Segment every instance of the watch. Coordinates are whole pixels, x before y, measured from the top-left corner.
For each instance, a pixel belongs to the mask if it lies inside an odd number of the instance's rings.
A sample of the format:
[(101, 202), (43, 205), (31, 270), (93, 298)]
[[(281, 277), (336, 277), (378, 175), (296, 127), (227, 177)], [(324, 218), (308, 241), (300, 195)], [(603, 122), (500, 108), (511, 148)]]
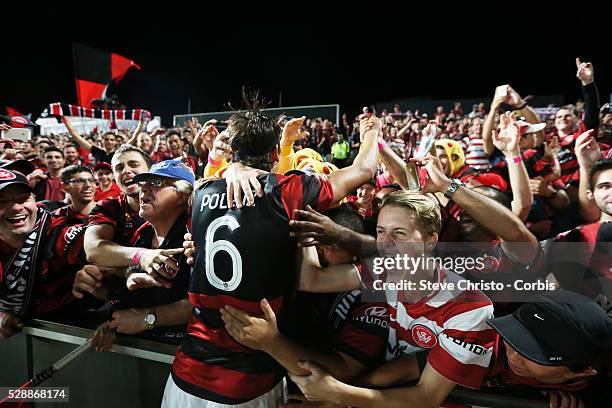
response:
[(156, 320), (156, 316), (153, 308), (150, 308), (148, 313), (145, 317), (144, 321), (147, 328), (149, 330), (153, 329), (155, 326)]
[(445, 197), (450, 199), (455, 192), (463, 185), (462, 181), (458, 179), (451, 179), (451, 183), (449, 187), (446, 192), (443, 193)]

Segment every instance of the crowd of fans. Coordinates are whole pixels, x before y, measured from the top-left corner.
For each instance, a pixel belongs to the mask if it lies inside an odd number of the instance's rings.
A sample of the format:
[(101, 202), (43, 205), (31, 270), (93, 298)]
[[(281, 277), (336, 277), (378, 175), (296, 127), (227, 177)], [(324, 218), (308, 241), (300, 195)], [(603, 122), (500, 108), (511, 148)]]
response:
[[(544, 390), (552, 406), (600, 406), (610, 399), (612, 335), (610, 278), (612, 270), (612, 108), (600, 105), (592, 64), (577, 60), (577, 75), (583, 94), (583, 103), (560, 107), (554, 115), (541, 118), (510, 84), (496, 88), (490, 105), (481, 104), (466, 112), (458, 101), (449, 113), (441, 106), (432, 114), (401, 110), (375, 112), (371, 106), (352, 120), (345, 114), (340, 125), (323, 118), (266, 118), (256, 98), (245, 97), (246, 109), (225, 122), (188, 120), (184, 126), (146, 132), (143, 120), (134, 132), (116, 131), (82, 136), (65, 116), (66, 135), (37, 136), (30, 141), (0, 140), (0, 337), (16, 335), (29, 318), (46, 317), (94, 328), (93, 340), (98, 351), (108, 350), (118, 334), (135, 335), (179, 345), (162, 406), (226, 406), (279, 406), (287, 371), (292, 381), (294, 406), (455, 406), (449, 396), (454, 387), (520, 390), (537, 398)], [(420, 266), (407, 275), (404, 268), (385, 266), (380, 274), (376, 259), (402, 256), (452, 259), (454, 267)], [(490, 291), (495, 282), (511, 283), (519, 280), (540, 289), (516, 299), (517, 291)], [(376, 285), (406, 280), (430, 282), (428, 287), (381, 291)], [(449, 289), (448, 284), (463, 281), (492, 284), (475, 287)], [(469, 266), (455, 261), (471, 257), (483, 262)], [(416, 181), (406, 169), (412, 162), (417, 165)], [(418, 151), (430, 141), (432, 147), (419, 156)]]

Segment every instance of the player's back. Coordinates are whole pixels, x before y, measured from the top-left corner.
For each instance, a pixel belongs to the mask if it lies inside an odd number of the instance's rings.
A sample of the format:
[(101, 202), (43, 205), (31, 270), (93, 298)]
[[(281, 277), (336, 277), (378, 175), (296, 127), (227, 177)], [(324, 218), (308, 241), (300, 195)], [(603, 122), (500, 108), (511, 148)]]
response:
[(295, 209), (305, 208), (307, 204), (325, 211), (334, 197), (329, 181), (302, 174), (284, 176), (270, 174), (259, 177), (265, 196), (256, 199), (253, 207), (227, 208), (226, 183), (222, 180), (206, 183), (196, 190), (193, 206), (192, 233), (196, 246), (195, 261), (191, 277), (189, 296), (194, 309), (187, 333), (177, 354), (172, 372), (175, 383), (185, 391), (205, 399), (227, 404), (237, 404), (253, 399), (271, 390), (284, 375), (284, 370), (267, 354), (249, 349), (234, 341), (225, 330), (218, 310), (227, 304), (253, 314), (262, 315), (259, 301), (263, 298), (267, 299), (277, 315), (279, 323), (283, 321), (284, 306), (295, 285), (297, 242), (290, 237), (289, 219)]

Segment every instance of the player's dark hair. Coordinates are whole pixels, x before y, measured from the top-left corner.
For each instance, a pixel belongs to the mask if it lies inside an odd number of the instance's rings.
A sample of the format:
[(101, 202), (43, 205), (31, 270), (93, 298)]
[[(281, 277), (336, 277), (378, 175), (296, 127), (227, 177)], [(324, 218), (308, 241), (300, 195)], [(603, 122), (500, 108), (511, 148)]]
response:
[(64, 145), (63, 150), (67, 149), (65, 148), (70, 148), (70, 147), (74, 148), (78, 151), (79, 150), (79, 146), (76, 145), (72, 143), (67, 143), (69, 144)]
[(173, 135), (178, 135), (181, 140), (183, 139), (182, 136), (181, 132), (177, 129), (172, 129), (168, 131), (166, 135), (166, 140), (167, 140)]
[(60, 172), (61, 182), (65, 183), (69, 183), (71, 179), (73, 179), (75, 174), (83, 172), (87, 172), (93, 176), (93, 173), (91, 169), (87, 167), (83, 166), (73, 165), (71, 165), (66, 167)]
[(473, 187), (471, 189), (479, 192), (483, 194), (506, 207), (506, 208), (511, 209), (511, 200), (509, 195), (493, 187), (481, 185)]
[(351, 208), (347, 203), (341, 206), (333, 209), (328, 210), (325, 214), (327, 216), (335, 223), (353, 231), (359, 233), (364, 234), (364, 229), (363, 222), (361, 216)]
[(52, 146), (45, 148), (43, 156), (46, 156), (47, 153), (52, 152), (56, 152), (60, 153), (63, 158), (64, 156), (64, 154), (62, 150), (57, 147), (53, 146)]
[(594, 180), (597, 174), (608, 169), (612, 168), (612, 158), (606, 158), (596, 162), (590, 170), (589, 173), (589, 189), (592, 191), (594, 188)]
[(234, 156), (233, 160), (255, 168), (266, 170), (270, 170), (272, 164), (269, 160), (269, 155), (279, 141), (281, 134), (281, 130), (277, 123), (277, 120), (264, 115), (260, 112), (265, 107), (265, 102), (259, 98), (258, 92), (249, 92), (243, 89), (242, 96), (246, 111), (241, 111), (234, 114), (228, 120), (229, 143), (231, 147)]
[(123, 154), (131, 151), (136, 152), (140, 154), (147, 165), (150, 168), (153, 163), (153, 161), (149, 155), (141, 149), (133, 145), (128, 144), (124, 144), (115, 150), (115, 152), (113, 155), (113, 159)]

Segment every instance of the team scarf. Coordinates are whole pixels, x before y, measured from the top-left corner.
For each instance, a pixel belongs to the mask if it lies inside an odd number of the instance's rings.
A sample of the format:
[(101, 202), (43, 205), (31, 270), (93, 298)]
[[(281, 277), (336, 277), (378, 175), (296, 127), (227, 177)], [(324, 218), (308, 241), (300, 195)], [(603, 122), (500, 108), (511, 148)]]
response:
[(42, 239), (45, 235), (50, 223), (50, 214), (41, 208), (39, 208), (37, 214), (37, 221), (34, 228), (29, 234), (21, 246), (11, 259), (0, 283), (0, 311), (5, 312), (11, 312), (21, 316), (27, 313), (35, 283), (35, 276), (37, 271), (38, 255)]
[(42, 112), (41, 117), (56, 116), (64, 116), (92, 118), (111, 120), (150, 120), (152, 114), (148, 111), (143, 109), (119, 110), (110, 110), (92, 109), (74, 105), (59, 103), (52, 103)]

